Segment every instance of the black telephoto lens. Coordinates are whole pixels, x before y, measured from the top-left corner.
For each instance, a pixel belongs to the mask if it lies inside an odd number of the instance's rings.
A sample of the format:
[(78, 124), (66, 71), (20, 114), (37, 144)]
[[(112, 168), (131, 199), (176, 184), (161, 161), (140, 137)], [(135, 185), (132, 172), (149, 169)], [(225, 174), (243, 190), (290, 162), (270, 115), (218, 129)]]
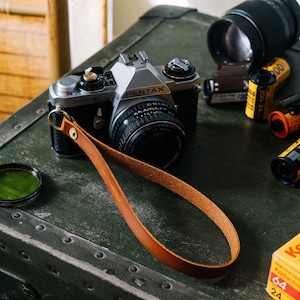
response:
[(213, 58), (217, 64), (221, 64), (233, 62), (249, 62), (249, 68), (259, 67), (269, 61), (274, 57), (282, 55), (283, 51), (289, 48), (299, 40), (300, 28), (300, 8), (298, 4), (295, 0), (248, 0), (227, 11), (223, 17), (217, 20), (210, 26), (207, 37), (208, 47)]

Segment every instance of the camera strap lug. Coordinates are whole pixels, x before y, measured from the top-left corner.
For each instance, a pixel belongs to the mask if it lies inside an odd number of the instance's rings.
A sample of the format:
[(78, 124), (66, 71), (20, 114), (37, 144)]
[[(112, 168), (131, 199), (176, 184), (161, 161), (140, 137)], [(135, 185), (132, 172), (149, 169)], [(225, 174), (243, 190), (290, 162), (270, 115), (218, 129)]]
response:
[(62, 131), (62, 127), (55, 124), (52, 119), (52, 114), (56, 113), (60, 113), (64, 115), (68, 120), (72, 120), (73, 119), (65, 110), (60, 107), (56, 107), (56, 108), (50, 111), (48, 115), (48, 121), (51, 126), (52, 127), (57, 130)]
[[(78, 125), (73, 118), (64, 114), (60, 129), (63, 133), (72, 138), (86, 154), (92, 162), (105, 183), (113, 198), (120, 212), (131, 230), (137, 238), (149, 252), (165, 264), (174, 269), (185, 274), (196, 277), (211, 278), (221, 276), (229, 271), (239, 255), (240, 249), (240, 242), (238, 234), (234, 226), (222, 210), (202, 193), (178, 178), (160, 169), (131, 157), (108, 146), (95, 138)], [(204, 213), (209, 218), (218, 226), (226, 238), (230, 248), (231, 258), (226, 262), (219, 264), (209, 265), (191, 261), (173, 252), (157, 240), (142, 223), (131, 206), (105, 159), (115, 163), (124, 168), (132, 172), (166, 188), (182, 197)], [(53, 126), (50, 113), (49, 122)]]

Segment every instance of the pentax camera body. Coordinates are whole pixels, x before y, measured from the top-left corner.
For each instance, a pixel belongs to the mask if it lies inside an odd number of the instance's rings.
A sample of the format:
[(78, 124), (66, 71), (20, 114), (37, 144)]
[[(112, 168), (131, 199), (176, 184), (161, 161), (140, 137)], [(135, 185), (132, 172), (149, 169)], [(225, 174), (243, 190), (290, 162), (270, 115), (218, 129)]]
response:
[[(80, 73), (69, 75), (60, 79), (49, 88), (49, 117), (56, 126), (60, 126), (63, 116), (63, 111), (70, 115), (86, 130), (96, 138), (129, 155), (161, 168), (168, 168), (181, 158), (186, 148), (188, 135), (196, 130), (197, 107), (198, 101), (198, 93), (201, 89), (200, 78), (193, 65), (186, 59), (173, 58), (166, 66), (154, 66), (150, 64), (148, 56), (143, 50), (133, 55), (121, 54), (118, 60), (110, 70), (106, 71), (101, 67), (91, 67)], [(72, 157), (83, 153), (74, 142), (57, 129), (51, 127), (52, 145), (58, 156)]]

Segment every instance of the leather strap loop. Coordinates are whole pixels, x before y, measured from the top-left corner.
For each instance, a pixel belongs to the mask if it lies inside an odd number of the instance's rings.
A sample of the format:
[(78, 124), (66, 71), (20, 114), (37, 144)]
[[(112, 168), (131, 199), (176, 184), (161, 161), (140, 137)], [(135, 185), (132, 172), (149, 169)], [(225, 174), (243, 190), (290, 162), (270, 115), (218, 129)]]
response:
[[(61, 126), (62, 131), (79, 145), (93, 163), (109, 190), (117, 206), (123, 217), (132, 231), (145, 248), (149, 250), (154, 256), (173, 269), (191, 276), (208, 278), (217, 277), (222, 275), (229, 271), (239, 254), (240, 250), (240, 243), (238, 235), (235, 228), (223, 211), (210, 200), (200, 192), (181, 180), (166, 172), (129, 156), (112, 148), (96, 139), (82, 128), (71, 118), (64, 117)], [(207, 265), (191, 261), (178, 255), (167, 248), (156, 239), (141, 222), (126, 197), (103, 156), (108, 160), (113, 162), (127, 169), (132, 172), (164, 187), (179, 195), (191, 203), (203, 212), (220, 228), (227, 240), (231, 251), (231, 258), (227, 262), (215, 265)]]

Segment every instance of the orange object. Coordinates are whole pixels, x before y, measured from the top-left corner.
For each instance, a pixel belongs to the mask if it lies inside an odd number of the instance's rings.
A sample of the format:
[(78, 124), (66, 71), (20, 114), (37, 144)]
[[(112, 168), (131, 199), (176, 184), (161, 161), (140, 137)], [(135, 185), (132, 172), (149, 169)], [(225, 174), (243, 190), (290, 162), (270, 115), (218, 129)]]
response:
[(274, 111), (269, 115), (268, 120), (268, 122), (273, 133), (275, 135), (280, 138), (284, 138), (288, 135), (300, 130), (300, 114), (298, 115), (287, 113), (285, 114), (279, 111)]
[(298, 235), (284, 245), (273, 253), (272, 259), (267, 286), (267, 291), (273, 299), (289, 300), (296, 299), (300, 299), (300, 235), (299, 233)]

